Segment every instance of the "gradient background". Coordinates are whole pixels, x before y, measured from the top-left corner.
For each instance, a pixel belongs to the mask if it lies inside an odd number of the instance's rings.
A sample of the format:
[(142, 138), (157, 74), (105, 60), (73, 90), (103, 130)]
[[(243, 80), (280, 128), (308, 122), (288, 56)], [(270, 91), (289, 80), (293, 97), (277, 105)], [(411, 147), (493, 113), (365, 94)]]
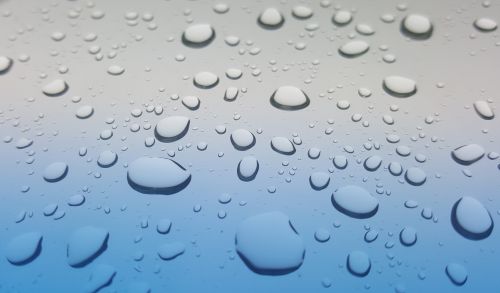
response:
[[(12, 143), (0, 143), (0, 292), (80, 292), (96, 264), (110, 264), (118, 270), (112, 284), (100, 292), (125, 292), (132, 282), (147, 282), (154, 292), (323, 292), (393, 292), (396, 286), (404, 286), (408, 292), (494, 292), (499, 286), (499, 238), (497, 226), (489, 238), (479, 241), (466, 240), (453, 229), (450, 220), (451, 206), (462, 196), (472, 196), (482, 202), (498, 223), (500, 176), (497, 162), (485, 158), (470, 166), (460, 166), (450, 158), (450, 151), (463, 144), (478, 143), (488, 151), (500, 152), (500, 125), (497, 118), (483, 121), (474, 111), (472, 102), (491, 98), (495, 109), (499, 93), (500, 59), (500, 32), (480, 33), (471, 24), (476, 18), (486, 16), (500, 20), (500, 2), (494, 0), (487, 9), (478, 1), (333, 1), (330, 7), (321, 7), (318, 1), (226, 1), (231, 10), (224, 15), (213, 12), (214, 1), (117, 1), (66, 1), (0, 1), (0, 53), (15, 60), (9, 72), (0, 76), (0, 135), (14, 137)], [(299, 270), (284, 276), (259, 276), (247, 268), (235, 252), (234, 234), (241, 219), (275, 209), (287, 213), (306, 245), (306, 258)], [(168, 151), (176, 151), (173, 159), (191, 171), (192, 181), (182, 192), (168, 196), (140, 194), (128, 186), (125, 165), (142, 155), (167, 157)], [(70, 267), (66, 260), (66, 243), (73, 230), (86, 225), (106, 228), (110, 234), (107, 251), (81, 270)], [(370, 219), (356, 220), (339, 213), (331, 204), (331, 194), (336, 188), (353, 183), (368, 189), (380, 202), (379, 212)], [(44, 237), (41, 256), (26, 266), (13, 266), (3, 257), (9, 239), (29, 231), (40, 231)], [(191, 128), (185, 137), (173, 143), (156, 143), (151, 149), (144, 146), (144, 138), (152, 136), (156, 121), (173, 114), (191, 117)], [(401, 162), (405, 169), (416, 165), (427, 172), (427, 183), (416, 188), (382, 168), (373, 173), (365, 171), (361, 163), (368, 155), (381, 155), (384, 167), (392, 160)], [(268, 99), (277, 87), (290, 84), (302, 88), (311, 99), (310, 107), (296, 112), (281, 111), (271, 106)], [(425, 41), (409, 40), (400, 33), (400, 20), (409, 13), (427, 14), (435, 25), (432, 38)], [(211, 45), (201, 49), (187, 48), (179, 38), (190, 21), (211, 23), (217, 34)], [(382, 78), (392, 74), (416, 79), (419, 93), (407, 99), (392, 98), (381, 89)], [(353, 277), (344, 266), (350, 250), (363, 250), (371, 256), (372, 270), (366, 278)], [(336, 51), (352, 35), (371, 43), (369, 52), (356, 59), (342, 58)], [(235, 174), (239, 160), (249, 154), (257, 156), (261, 167), (254, 182), (241, 182)], [(271, 150), (269, 143), (273, 135), (291, 138), (295, 132), (303, 141), (293, 156), (283, 156)], [(287, 19), (279, 30), (264, 30), (255, 23), (260, 12), (274, 5)], [(233, 149), (228, 135), (237, 128), (252, 130), (258, 143), (251, 149), (243, 152)], [(69, 164), (68, 177), (57, 183), (46, 183), (41, 176), (45, 167), (56, 160)], [(171, 261), (163, 261), (155, 254), (159, 245), (177, 240), (186, 244), (186, 253)], [(462, 288), (452, 284), (443, 270), (450, 261), (465, 265), (470, 275)], [(218, 86), (210, 90), (194, 88), (191, 77), (199, 71), (212, 71), (220, 77)], [(150, 31), (141, 19), (137, 26), (127, 26), (124, 14), (129, 11), (153, 13), (158, 29)], [(41, 87), (57, 77), (66, 80), (70, 88), (62, 97), (44, 97)], [(311, 172), (333, 170), (329, 187), (315, 192), (307, 182)], [(355, 11), (353, 23), (339, 29), (330, 20), (338, 7)], [(416, 228), (419, 241), (412, 247), (403, 247), (398, 240), (399, 231), (407, 225)], [(409, 157), (399, 157), (385, 137), (394, 132), (413, 151)], [(100, 151), (113, 150), (120, 156), (115, 166), (104, 170), (95, 163)], [(197, 95), (201, 101), (201, 108), (193, 113), (169, 95)], [(290, 15), (292, 6), (302, 3), (314, 9), (313, 18), (299, 21)], [(66, 216), (59, 220), (43, 216), (43, 207), (56, 202)], [(76, 109), (89, 103), (96, 110), (92, 117), (83, 121), (74, 116)], [(164, 217), (174, 221), (170, 234), (158, 235), (155, 224)], [(356, 23), (369, 23), (377, 32), (371, 36), (359, 36), (354, 29)], [(344, 171), (333, 168), (331, 156), (346, 155), (350, 164)], [(241, 89), (236, 102), (223, 101), (224, 90), (231, 85)], [(78, 193), (84, 194), (87, 202), (77, 208), (66, 205), (69, 197)], [(379, 238), (371, 244), (362, 240), (368, 226), (380, 230)], [(317, 228), (329, 229), (331, 240), (321, 244), (313, 238)], [(242, 79), (228, 80), (223, 73), (232, 67), (243, 69)], [(19, 151), (14, 143), (23, 136), (34, 140), (33, 146)], [(127, 69), (121, 76), (110, 76), (105, 70), (114, 63)], [(91, 45), (99, 45), (104, 58), (99, 62), (87, 51)], [(242, 41), (234, 48), (223, 43), (226, 35), (237, 35)], [(321, 157), (315, 161), (306, 157), (309, 147), (321, 148)], [(426, 206), (433, 210), (435, 221), (422, 219), (420, 212)], [(147, 105), (163, 105), (162, 116), (144, 111)], [(369, 127), (350, 121), (353, 113), (362, 113)], [(360, 98), (356, 92), (361, 86), (372, 89), (371, 98)], [(114, 136), (107, 141), (99, 140), (100, 131), (113, 128)], [(396, 21), (387, 25), (379, 19), (384, 12), (394, 14)], [(58, 43), (49, 38), (53, 31), (65, 32), (66, 38)], [(363, 142), (380, 142), (380, 150), (364, 150)], [(224, 206), (216, 200), (223, 193), (229, 193), (233, 200)], [(346, 99), (352, 104), (348, 110), (337, 109), (336, 101)], [(134, 123), (153, 126), (135, 133), (128, 128)], [(397, 61), (388, 65), (381, 58), (387, 53), (395, 54)], [(15, 219), (21, 211), (34, 214), (16, 225)], [(99, 36), (95, 42), (83, 42), (83, 37), (91, 31)], [(94, 9), (106, 12), (100, 21), (89, 17)], [(415, 210), (403, 207), (406, 199), (420, 202)], [(383, 114), (389, 114), (397, 121), (391, 126), (382, 121)], [(143, 116), (134, 119), (129, 112), (137, 107), (143, 110)], [(213, 128), (222, 124), (228, 128), (226, 134), (218, 135)], [(311, 33), (304, 29), (308, 23), (318, 23), (319, 29)], [(114, 44), (119, 47), (115, 59), (106, 58)], [(422, 164), (414, 161), (415, 154), (424, 154), (428, 160)], [(207, 151), (198, 151), (195, 146), (202, 141), (209, 143)], [(301, 51), (294, 49), (295, 42), (306, 42), (307, 48)], [(68, 18), (69, 10), (81, 10), (79, 18)], [(86, 158), (77, 154), (82, 145), (89, 149)], [(16, 60), (21, 53), (31, 56), (27, 63)], [(145, 253), (142, 262), (132, 260), (137, 252)], [(324, 277), (333, 282), (331, 288), (322, 288)], [(70, 68), (67, 74), (57, 73), (60, 65)], [(141, 229), (140, 221), (148, 218), (149, 228)], [(262, 52), (252, 56), (248, 51), (257, 46)], [(396, 4), (407, 3), (407, 11), (399, 11)], [(185, 62), (174, 61), (177, 54), (186, 55)], [(343, 146), (353, 146), (354, 154), (346, 154)], [(426, 124), (424, 118), (432, 114), (435, 123)], [(393, 103), (401, 108), (397, 113), (388, 109)], [(203, 205), (200, 213), (192, 212), (195, 204)], [(227, 211), (227, 218), (218, 219), (217, 212)], [(82, 96), (81, 103), (72, 103), (72, 96)], [(473, 177), (465, 177), (461, 169), (471, 170)], [(330, 136), (323, 133), (328, 126), (335, 129)], [(266, 190), (273, 185), (278, 190), (272, 195)], [(386, 241), (396, 244), (390, 250), (384, 247)], [(425, 281), (418, 278), (418, 272), (426, 273)], [(391, 195), (376, 194), (377, 187)], [(253, 68), (262, 71), (259, 76), (252, 75)], [(106, 124), (106, 118), (114, 118), (114, 123)], [(23, 194), (23, 185), (31, 188)], [(142, 242), (133, 242), (140, 235)]]

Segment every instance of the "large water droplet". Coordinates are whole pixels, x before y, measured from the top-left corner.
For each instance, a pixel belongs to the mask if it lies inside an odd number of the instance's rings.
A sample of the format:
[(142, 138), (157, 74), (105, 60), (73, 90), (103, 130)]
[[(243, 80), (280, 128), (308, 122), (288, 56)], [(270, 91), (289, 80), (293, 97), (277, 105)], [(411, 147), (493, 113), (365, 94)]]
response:
[(68, 170), (68, 166), (66, 163), (62, 162), (55, 162), (46, 167), (43, 173), (43, 178), (48, 182), (56, 182), (62, 180), (67, 174)]
[(263, 27), (269, 29), (276, 29), (280, 27), (281, 27), (284, 22), (284, 18), (280, 11), (273, 7), (265, 9), (259, 16), (258, 19), (258, 23)]
[(12, 239), (7, 245), (6, 250), (6, 257), (8, 261), (12, 264), (17, 265), (24, 265), (29, 263), (36, 259), (41, 252), (42, 235), (38, 232), (29, 232), (17, 236)]
[(85, 226), (74, 231), (68, 242), (67, 249), (68, 264), (74, 267), (82, 267), (93, 261), (96, 258), (107, 248), (107, 241), (109, 237), (109, 233), (105, 229), (89, 226)]
[(475, 144), (468, 144), (470, 145), (465, 145), (457, 148), (451, 152), (452, 156), (453, 159), (458, 163), (464, 165), (469, 165), (479, 160), (483, 157), (485, 153), (484, 148), (479, 145)]
[(296, 87), (292, 86), (281, 86), (273, 93), (270, 99), (271, 104), (275, 107), (284, 110), (299, 110), (304, 108), (308, 106), (310, 102), (309, 97), (300, 89)]
[(494, 225), (491, 216), (486, 208), (477, 200), (471, 197), (463, 197), (454, 204), (452, 209), (451, 220), (456, 231), (466, 238), (474, 240), (478, 240), (486, 238), (491, 234)]
[(46, 84), (42, 89), (43, 93), (48, 96), (59, 96), (63, 94), (67, 91), (68, 87), (67, 83), (64, 80), (60, 79), (56, 79)]
[(490, 32), (496, 30), (498, 25), (496, 21), (490, 18), (482, 17), (484, 18), (480, 18), (474, 21), (474, 26), (479, 30), (485, 32)]
[(411, 96), (415, 94), (417, 90), (416, 84), (414, 80), (405, 77), (399, 76), (389, 76), (384, 79), (383, 84), (384, 89), (390, 94), (397, 97), (407, 97)]
[(245, 156), (239, 163), (237, 169), (237, 173), (240, 180), (245, 181), (249, 181), (253, 180), (256, 176), (258, 172), (259, 166), (258, 160), (253, 156)]
[(167, 117), (163, 119), (158, 122), (155, 128), (155, 135), (157, 139), (163, 142), (172, 142), (181, 139), (187, 132), (189, 128), (190, 119), (184, 116), (170, 116), (172, 117)]
[(211, 72), (200, 72), (195, 75), (195, 76), (193, 80), (194, 85), (202, 89), (208, 89), (214, 87), (218, 84), (219, 80), (218, 76)]
[(339, 211), (351, 217), (360, 219), (372, 217), (374, 215), (375, 215), (378, 209), (378, 202), (377, 198), (373, 197), (368, 191), (361, 187), (353, 185), (348, 185), (338, 188), (332, 195), (332, 202), (335, 208)]
[(488, 102), (481, 100), (477, 100), (479, 101), (474, 102), (473, 106), (479, 116), (484, 119), (489, 120), (494, 118), (494, 116), (495, 116), (493, 111), (489, 105)]
[(210, 24), (193, 24), (188, 27), (184, 32), (182, 36), (182, 40), (185, 45), (191, 47), (203, 47), (211, 43), (215, 36), (215, 32)]
[(235, 239), (236, 249), (238, 253), (247, 266), (253, 271), (259, 274), (270, 275), (280, 275), (289, 273), (294, 271), (300, 267), (304, 259), (305, 253), (305, 248), (302, 240), (293, 227), (288, 217), (281, 212), (270, 212), (250, 217), (240, 223), (236, 233)]
[(451, 263), (447, 265), (445, 270), (447, 275), (454, 285), (461, 286), (466, 283), (468, 277), (468, 273), (466, 269), (463, 265), (456, 263)]
[(432, 24), (428, 17), (423, 15), (415, 14), (410, 14), (403, 19), (401, 26), (403, 32), (407, 35), (413, 38), (420, 39), (425, 39), (429, 38), (432, 34), (433, 28)]
[(369, 257), (365, 252), (361, 251), (353, 251), (351, 252), (350, 252), (347, 258), (347, 267), (350, 273), (356, 276), (361, 277), (367, 276), (371, 268), (371, 262)]
[(295, 153), (295, 147), (292, 142), (288, 139), (284, 137), (273, 137), (271, 140), (271, 146), (273, 150), (279, 153), (286, 155), (291, 155)]
[(368, 51), (369, 47), (368, 43), (362, 40), (353, 40), (341, 46), (339, 49), (340, 54), (346, 57), (356, 57), (361, 55)]
[(245, 129), (237, 129), (231, 133), (230, 139), (235, 149), (242, 151), (247, 150), (251, 148), (255, 145), (256, 139), (255, 141), (255, 136), (249, 131)]
[(127, 177), (130, 186), (141, 193), (152, 194), (172, 194), (180, 191), (188, 185), (191, 179), (191, 173), (174, 161), (166, 158), (152, 157), (140, 157), (134, 161), (129, 165)]

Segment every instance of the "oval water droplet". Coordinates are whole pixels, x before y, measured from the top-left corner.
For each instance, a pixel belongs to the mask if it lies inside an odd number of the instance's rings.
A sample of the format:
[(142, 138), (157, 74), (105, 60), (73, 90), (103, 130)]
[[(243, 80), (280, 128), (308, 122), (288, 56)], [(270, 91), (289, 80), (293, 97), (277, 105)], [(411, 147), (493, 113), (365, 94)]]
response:
[(155, 128), (155, 135), (158, 140), (164, 142), (172, 142), (180, 139), (185, 136), (188, 131), (190, 123), (190, 119), (184, 116), (170, 116), (172, 117), (167, 117), (163, 119), (158, 122)]
[(356, 57), (361, 55), (367, 52), (369, 48), (369, 47), (368, 43), (362, 40), (352, 40), (345, 44), (340, 47), (339, 50), (340, 54), (346, 57)]
[(249, 131), (245, 129), (237, 129), (231, 133), (230, 140), (235, 149), (242, 151), (248, 150), (254, 146), (256, 141), (254, 135)]
[(189, 26), (184, 32), (182, 36), (182, 40), (185, 45), (191, 47), (202, 47), (206, 46), (212, 42), (215, 37), (215, 32), (211, 25), (203, 23), (205, 24), (194, 24)]
[(485, 152), (484, 148), (479, 145), (475, 144), (468, 144), (470, 145), (465, 145), (457, 148), (451, 152), (452, 156), (453, 159), (458, 163), (464, 165), (469, 165), (479, 160), (484, 156)]
[(361, 251), (353, 251), (348, 254), (347, 261), (347, 267), (350, 273), (358, 277), (362, 277), (366, 276), (370, 272), (371, 266), (371, 261), (369, 257), (365, 252)]
[(465, 196), (458, 200), (454, 205), (452, 209), (451, 219), (454, 229), (460, 234), (466, 238), (474, 240), (480, 240), (488, 237), (491, 233), (494, 226), (493, 219), (488, 211), (479, 201), (474, 198)]
[(246, 156), (238, 163), (237, 172), (239, 179), (243, 181), (250, 181), (254, 179), (255, 179), (259, 169), (259, 164), (257, 159), (253, 156)]
[(384, 89), (390, 94), (397, 97), (407, 97), (411, 96), (415, 94), (417, 90), (416, 84), (414, 80), (405, 77), (399, 76), (389, 76), (384, 78), (383, 85)]
[(42, 90), (45, 95), (53, 97), (62, 95), (63, 94), (67, 91), (68, 87), (67, 83), (64, 80), (60, 79), (56, 79), (46, 84), (42, 89)]
[(300, 89), (296, 87), (292, 86), (281, 86), (273, 93), (270, 99), (271, 104), (275, 107), (282, 110), (299, 110), (304, 108), (308, 106), (310, 102), (309, 97)]
[(291, 155), (295, 153), (295, 147), (292, 142), (288, 139), (284, 137), (273, 137), (271, 140), (271, 148), (275, 151), (281, 154), (287, 155)]
[(351, 217), (360, 219), (367, 218), (371, 217), (375, 215), (378, 209), (379, 204), (377, 198), (373, 197), (368, 191), (361, 187), (353, 185), (348, 185), (339, 188), (333, 193), (331, 199), (334, 206), (338, 211), (346, 215)]
[(171, 194), (179, 192), (187, 186), (191, 180), (191, 176), (190, 172), (176, 162), (167, 158), (153, 157), (141, 157), (129, 164), (127, 178), (130, 186), (139, 192), (149, 194)]

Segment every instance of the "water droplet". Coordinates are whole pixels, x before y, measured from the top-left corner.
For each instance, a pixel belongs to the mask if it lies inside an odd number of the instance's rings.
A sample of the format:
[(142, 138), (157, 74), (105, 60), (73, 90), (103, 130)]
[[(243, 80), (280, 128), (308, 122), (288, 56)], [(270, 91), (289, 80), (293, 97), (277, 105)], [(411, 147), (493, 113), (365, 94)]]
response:
[(479, 116), (484, 119), (489, 120), (493, 119), (494, 117), (495, 116), (493, 111), (489, 105), (486, 101), (479, 100), (475, 102), (474, 102), (473, 106)]
[(258, 19), (258, 23), (263, 27), (269, 29), (276, 29), (282, 26), (284, 22), (284, 18), (280, 11), (275, 8), (267, 8), (259, 15)]
[(400, 241), (404, 246), (411, 246), (415, 244), (417, 240), (417, 234), (415, 229), (411, 227), (406, 227), (402, 229), (399, 235)]
[(399, 76), (389, 76), (384, 79), (383, 84), (384, 89), (390, 94), (397, 97), (407, 97), (411, 96), (415, 94), (417, 90), (416, 84), (414, 80), (405, 77)]
[(164, 142), (172, 142), (180, 139), (185, 136), (189, 128), (190, 123), (190, 119), (184, 116), (171, 116), (163, 119), (158, 122), (155, 128), (155, 135), (158, 140)]
[(335, 24), (340, 26), (344, 26), (348, 24), (352, 21), (352, 13), (346, 10), (338, 10), (334, 15), (332, 19)]
[(305, 249), (303, 241), (295, 230), (289, 218), (281, 212), (270, 212), (250, 217), (240, 223), (236, 233), (235, 239), (236, 249), (239, 255), (247, 266), (253, 271), (259, 274), (268, 275), (283, 275), (294, 271), (300, 267), (304, 259), (305, 253)]
[(311, 174), (309, 178), (309, 180), (311, 187), (315, 190), (321, 190), (327, 187), (330, 181), (330, 175), (324, 172), (316, 172), (312, 174)]
[(46, 167), (43, 173), (43, 178), (48, 182), (57, 182), (61, 180), (67, 175), (68, 171), (68, 166), (66, 163), (62, 162), (55, 162)]
[(118, 159), (118, 157), (116, 153), (112, 151), (108, 150), (107, 150), (100, 153), (98, 158), (97, 161), (98, 165), (103, 168), (108, 168), (114, 165)]
[(158, 255), (161, 259), (166, 260), (171, 260), (181, 255), (185, 252), (185, 246), (183, 243), (179, 242), (172, 242), (174, 243), (169, 243), (161, 245), (158, 249)]
[(6, 257), (8, 261), (12, 264), (17, 265), (25, 265), (31, 262), (38, 257), (41, 252), (42, 244), (41, 246), (43, 236), (38, 232), (29, 232), (17, 236), (10, 240), (6, 248)]
[(433, 27), (431, 22), (427, 16), (416, 14), (410, 14), (403, 19), (402, 24), (402, 29), (404, 33), (411, 37), (419, 39), (425, 39), (430, 37), (432, 33)]
[(218, 76), (213, 73), (209, 72), (200, 72), (195, 75), (195, 76), (193, 80), (194, 85), (202, 89), (208, 89), (214, 87), (218, 84), (219, 80)]
[(295, 153), (295, 147), (292, 142), (288, 139), (284, 137), (273, 137), (271, 140), (271, 148), (275, 151), (281, 154), (287, 155), (291, 155)]
[(149, 194), (171, 194), (179, 192), (187, 186), (191, 179), (191, 173), (174, 161), (166, 158), (154, 157), (140, 157), (134, 161), (129, 165), (127, 177), (130, 186), (139, 192)]
[(458, 163), (464, 165), (469, 165), (479, 160), (483, 157), (485, 153), (484, 149), (480, 145), (474, 144), (468, 144), (470, 145), (465, 145), (457, 148), (451, 152), (452, 156), (453, 159)]
[(97, 264), (94, 268), (84, 288), (83, 292), (87, 292), (96, 293), (105, 287), (109, 286), (112, 282), (113, 279), (116, 274), (116, 269), (112, 266), (104, 264)]
[(378, 202), (377, 198), (373, 197), (368, 191), (361, 187), (353, 185), (349, 185), (338, 188), (333, 194), (331, 199), (334, 206), (338, 211), (346, 215), (351, 217), (360, 219), (367, 218), (371, 217), (375, 215), (378, 209)]
[(124, 68), (118, 65), (110, 65), (112, 66), (108, 67), (107, 72), (111, 75), (121, 75), (125, 70)]
[(8, 57), (4, 56), (0, 56), (0, 74), (4, 74), (5, 73), (11, 68), (13, 61)]
[(67, 249), (68, 264), (73, 267), (83, 267), (91, 262), (106, 250), (109, 233), (105, 229), (89, 226), (85, 226), (74, 231), (68, 242)]
[(340, 54), (346, 57), (356, 57), (361, 55), (367, 52), (369, 48), (369, 47), (368, 43), (362, 40), (353, 40), (341, 46), (339, 49)]
[(248, 150), (254, 146), (256, 142), (255, 137), (251, 132), (245, 129), (237, 129), (231, 133), (230, 140), (235, 149), (242, 151)]
[(89, 105), (84, 105), (86, 106), (81, 106), (76, 112), (76, 117), (80, 119), (86, 119), (93, 115), (94, 111), (94, 109), (93, 107)]
[(187, 108), (191, 110), (196, 110), (198, 109), (200, 105), (200, 101), (198, 97), (194, 96), (185, 96), (182, 100), (182, 104)]
[(358, 277), (362, 277), (366, 276), (370, 272), (371, 266), (371, 262), (369, 257), (365, 252), (361, 251), (353, 251), (348, 254), (347, 261), (347, 267), (350, 273)]
[(417, 167), (410, 167), (405, 173), (405, 178), (408, 183), (415, 186), (419, 186), (425, 183), (427, 177), (425, 172), (421, 169)]
[(498, 25), (497, 26), (497, 22), (494, 20), (489, 18), (483, 17), (484, 18), (480, 18), (474, 21), (474, 26), (479, 30), (485, 32), (490, 32), (496, 30)]
[(63, 94), (67, 91), (68, 87), (67, 83), (64, 80), (60, 79), (55, 79), (43, 87), (42, 90), (45, 95), (53, 97), (62, 95)]
[(292, 8), (292, 15), (299, 19), (306, 19), (310, 18), (313, 14), (313, 12), (311, 8), (306, 6), (301, 5), (297, 5)]
[(170, 230), (172, 225), (172, 221), (169, 219), (165, 218), (160, 220), (157, 225), (157, 232), (161, 234), (165, 234), (169, 233)]
[(309, 98), (303, 91), (296, 87), (292, 86), (281, 86), (273, 93), (270, 99), (271, 104), (275, 107), (282, 110), (299, 110), (304, 108), (308, 106), (310, 102)]
[(488, 211), (479, 201), (474, 198), (465, 196), (458, 200), (454, 205), (452, 211), (451, 219), (453, 226), (457, 232), (466, 238), (474, 240), (480, 240), (486, 238), (491, 234), (494, 225), (491, 216)]
[(454, 285), (461, 286), (466, 283), (468, 277), (468, 273), (465, 267), (460, 264), (456, 263), (451, 263), (447, 265), (445, 270), (447, 275)]
[(184, 32), (182, 36), (182, 40), (185, 45), (191, 47), (202, 47), (206, 46), (212, 42), (215, 37), (215, 32), (210, 24), (193, 24), (188, 27)]
[(255, 179), (259, 169), (259, 165), (258, 161), (255, 157), (251, 156), (246, 156), (238, 163), (237, 172), (239, 179), (243, 181), (250, 181), (254, 179)]

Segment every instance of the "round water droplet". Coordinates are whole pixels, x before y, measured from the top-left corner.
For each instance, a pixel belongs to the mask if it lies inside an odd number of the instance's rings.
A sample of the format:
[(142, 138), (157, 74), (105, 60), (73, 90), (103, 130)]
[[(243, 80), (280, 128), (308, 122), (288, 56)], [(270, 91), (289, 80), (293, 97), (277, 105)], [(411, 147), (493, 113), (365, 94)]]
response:
[(127, 178), (130, 185), (133, 188), (137, 191), (148, 194), (171, 194), (179, 192), (187, 186), (191, 179), (191, 173), (174, 161), (166, 158), (152, 157), (140, 157), (131, 163), (128, 168)]
[(402, 229), (399, 235), (400, 241), (404, 246), (411, 246), (415, 244), (417, 240), (417, 234), (415, 229), (411, 227), (406, 227)]
[(117, 65), (113, 65), (109, 67), (108, 66), (107, 72), (111, 75), (120, 75), (126, 70), (122, 67)]
[(210, 24), (193, 24), (188, 27), (184, 32), (182, 36), (182, 40), (185, 45), (191, 47), (202, 47), (206, 46), (212, 42), (215, 37), (215, 32)]
[(29, 232), (17, 236), (10, 240), (5, 250), (7, 260), (12, 264), (17, 265), (24, 265), (30, 263), (40, 255), (42, 246), (42, 235), (38, 232)]
[(284, 137), (273, 137), (271, 140), (271, 148), (275, 151), (281, 154), (287, 155), (291, 155), (295, 153), (295, 147), (292, 142), (288, 139)]
[(460, 264), (456, 263), (451, 263), (447, 265), (445, 270), (447, 275), (454, 285), (461, 286), (466, 283), (468, 277), (468, 273), (465, 267)]
[(364, 165), (365, 169), (372, 172), (377, 170), (380, 166), (382, 162), (382, 159), (378, 156), (374, 155), (369, 157), (364, 161)]
[(405, 173), (405, 178), (408, 183), (415, 186), (419, 186), (425, 183), (427, 176), (426, 178), (426, 173), (421, 169), (417, 167), (410, 167)]
[(67, 91), (68, 87), (67, 83), (64, 80), (60, 79), (56, 79), (45, 85), (42, 89), (43, 93), (48, 96), (59, 96), (63, 94)]
[(198, 109), (200, 105), (200, 101), (198, 97), (194, 96), (185, 96), (182, 100), (182, 104), (187, 108), (191, 110), (196, 110)]
[(362, 277), (367, 276), (371, 268), (371, 262), (369, 257), (365, 252), (359, 251), (353, 251), (351, 252), (350, 252), (347, 258), (347, 267), (350, 273), (358, 277)]
[(301, 5), (297, 5), (292, 8), (292, 15), (299, 19), (305, 19), (310, 18), (313, 14), (313, 12), (311, 8), (306, 6)]
[(371, 217), (375, 215), (378, 209), (378, 202), (377, 198), (373, 197), (368, 191), (361, 187), (353, 185), (348, 185), (340, 188), (335, 191), (332, 195), (331, 199), (333, 204), (336, 209), (342, 213), (351, 217), (360, 219), (367, 218)]
[(311, 187), (315, 190), (321, 190), (327, 187), (330, 181), (330, 177), (328, 173), (322, 172), (316, 172), (312, 174), (311, 174), (309, 178), (309, 180)]
[(280, 11), (273, 7), (265, 9), (259, 16), (258, 19), (258, 23), (263, 27), (269, 29), (276, 29), (282, 26), (284, 22), (284, 18)]
[(231, 133), (230, 139), (235, 149), (242, 151), (247, 150), (251, 148), (255, 145), (256, 139), (255, 141), (255, 136), (249, 131), (245, 129), (237, 129)]
[(299, 110), (304, 108), (308, 106), (310, 102), (309, 97), (300, 89), (296, 87), (292, 86), (282, 86), (277, 89), (272, 95), (270, 99), (271, 104), (275, 107), (282, 110)]
[(46, 167), (43, 173), (43, 178), (48, 182), (57, 182), (61, 180), (67, 175), (68, 171), (68, 166), (66, 163), (62, 162), (55, 162)]
[(80, 119), (84, 119), (88, 118), (93, 115), (94, 111), (94, 109), (92, 106), (88, 105), (84, 105), (77, 109), (76, 114), (75, 112), (76, 117)]
[(349, 24), (352, 20), (352, 13), (346, 10), (338, 10), (334, 15), (332, 19), (335, 24), (341, 26), (343, 26)]
[(367, 52), (369, 48), (369, 47), (368, 43), (362, 40), (353, 40), (341, 46), (339, 49), (340, 54), (346, 57), (356, 57), (361, 55)]
[(218, 84), (219, 80), (218, 76), (213, 73), (209, 72), (200, 72), (195, 75), (195, 76), (193, 80), (194, 85), (202, 89), (208, 89), (214, 87)]
[(251, 156), (245, 156), (239, 163), (237, 169), (237, 173), (240, 180), (245, 181), (249, 181), (253, 180), (256, 176), (258, 172), (259, 166), (258, 160), (255, 157)]
[(479, 160), (484, 156), (485, 152), (484, 148), (479, 145), (475, 144), (468, 144), (470, 145), (466, 145), (459, 147), (451, 152), (452, 156), (453, 159), (458, 163), (464, 165), (469, 165)]
[(0, 56), (0, 74), (6, 73), (10, 68), (12, 66), (13, 60), (8, 57), (4, 56)]
[(320, 228), (316, 230), (314, 236), (317, 241), (322, 243), (327, 242), (330, 238), (330, 232), (326, 229), (324, 228)]
[(259, 274), (268, 275), (281, 275), (291, 273), (300, 267), (305, 257), (305, 248), (302, 240), (293, 227), (288, 216), (280, 212), (271, 212), (250, 217), (240, 223), (236, 233), (235, 239), (236, 249), (239, 255), (247, 266), (253, 271)]
[(479, 30), (485, 32), (490, 32), (496, 30), (498, 25), (497, 26), (497, 22), (494, 20), (489, 18), (483, 17), (484, 18), (480, 18), (474, 21), (474, 26)]
[(416, 14), (410, 14), (403, 19), (401, 27), (404, 33), (411, 37), (419, 39), (425, 39), (430, 37), (432, 33), (433, 27), (431, 22), (427, 16)]
[(463, 197), (454, 204), (452, 210), (452, 214), (451, 216), (452, 224), (456, 231), (466, 238), (474, 240), (480, 240), (486, 238), (491, 234), (494, 225), (491, 216), (486, 208), (477, 200), (471, 197)]
[(384, 79), (383, 84), (384, 89), (390, 94), (397, 97), (407, 97), (411, 96), (415, 94), (417, 90), (416, 84), (414, 80), (405, 77), (399, 76), (389, 76)]
[(118, 157), (116, 153), (112, 151), (108, 150), (107, 150), (100, 153), (98, 158), (97, 161), (98, 165), (103, 168), (108, 168), (114, 165), (118, 159)]
[(172, 117), (167, 117), (163, 119), (158, 122), (155, 128), (155, 135), (158, 140), (164, 142), (172, 142), (181, 139), (187, 132), (189, 128), (190, 123), (190, 119), (184, 116), (170, 116)]

